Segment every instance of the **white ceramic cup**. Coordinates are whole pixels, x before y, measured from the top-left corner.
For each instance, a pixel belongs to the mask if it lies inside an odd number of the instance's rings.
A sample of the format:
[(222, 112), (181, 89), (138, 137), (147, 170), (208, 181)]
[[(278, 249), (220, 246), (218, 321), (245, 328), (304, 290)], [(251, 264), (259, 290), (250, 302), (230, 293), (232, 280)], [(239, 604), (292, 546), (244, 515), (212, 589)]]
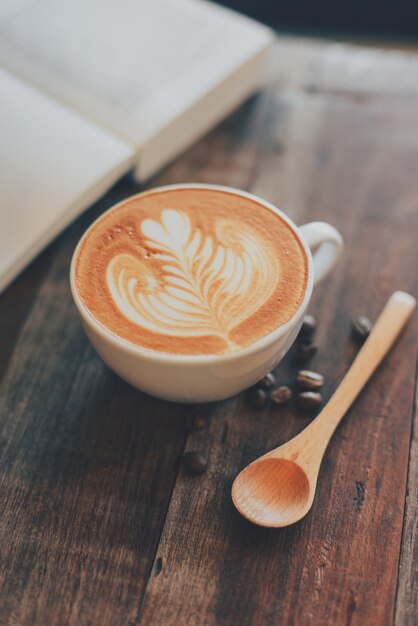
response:
[[(231, 396), (251, 386), (277, 365), (292, 345), (299, 331), (310, 300), (314, 284), (320, 281), (334, 266), (342, 250), (343, 242), (340, 234), (333, 226), (323, 222), (314, 222), (298, 227), (280, 210), (271, 204), (251, 194), (231, 188), (214, 185), (190, 184), (178, 184), (159, 188), (158, 190), (190, 188), (201, 188), (219, 190), (254, 200), (279, 215), (290, 227), (303, 245), (308, 261), (308, 279), (305, 295), (297, 311), (290, 320), (250, 346), (222, 355), (176, 355), (154, 351), (140, 347), (116, 336), (95, 319), (86, 308), (77, 291), (75, 277), (76, 260), (82, 239), (74, 252), (70, 271), (71, 291), (86, 333), (98, 353), (109, 367), (127, 382), (151, 395), (172, 401), (192, 403), (220, 400)], [(311, 248), (316, 249), (312, 255)]]

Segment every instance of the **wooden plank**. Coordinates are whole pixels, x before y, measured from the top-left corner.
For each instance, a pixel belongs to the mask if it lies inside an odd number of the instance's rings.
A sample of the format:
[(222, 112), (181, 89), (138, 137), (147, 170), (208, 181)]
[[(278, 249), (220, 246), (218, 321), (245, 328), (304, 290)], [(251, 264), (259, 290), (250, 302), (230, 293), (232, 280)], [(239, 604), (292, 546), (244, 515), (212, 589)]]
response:
[[(244, 625), (378, 624), (388, 626), (393, 623), (406, 484), (416, 365), (417, 328), (416, 317), (338, 430), (325, 457), (314, 507), (306, 519), (292, 527), (278, 531), (255, 528), (235, 512), (230, 499), (231, 482), (239, 470), (253, 458), (295, 434), (308, 422), (291, 407), (282, 412), (271, 408), (257, 412), (247, 408), (244, 395), (218, 405), (206, 429), (189, 435), (186, 449), (196, 449), (209, 458), (208, 473), (195, 479), (180, 470), (140, 614), (139, 624)], [(357, 51), (351, 63), (351, 48), (338, 47), (338, 64), (334, 66), (334, 48), (323, 44), (306, 48), (298, 42), (280, 48), (287, 55), (278, 72), (278, 89), (270, 94), (268, 108), (259, 126), (263, 139), (250, 189), (288, 210), (297, 222), (326, 218), (340, 228), (348, 245), (342, 263), (332, 277), (317, 289), (311, 308), (320, 321), (318, 339), (321, 349), (312, 365), (326, 376), (325, 398), (329, 397), (357, 350), (350, 337), (350, 316), (363, 312), (375, 318), (392, 290), (403, 289), (417, 293), (416, 204), (418, 185), (415, 170), (418, 154), (416, 94), (397, 92), (394, 81), (408, 69), (418, 78), (418, 59), (399, 57), (386, 85), (382, 77), (379, 89), (372, 88), (375, 74), (383, 77), (388, 57), (363, 51), (365, 72), (361, 72), (362, 52)], [(296, 369), (290, 354), (276, 372), (281, 383), (293, 380)], [(339, 89), (333, 89), (332, 70)]]
[(1, 454), (0, 495), (1, 499), (0, 620), (1, 624), (99, 624), (134, 623), (176, 472), (175, 462), (183, 448), (187, 431), (187, 417), (194, 411), (181, 406), (172, 407), (144, 395), (125, 384), (109, 371), (95, 354), (85, 338), (70, 298), (68, 272), (72, 251), (87, 222), (119, 197), (133, 191), (132, 186), (126, 182), (61, 238), (59, 250), (35, 299), (28, 319), (21, 333), (1, 389)]
[(410, 453), (406, 503), (401, 556), (400, 558), (398, 586), (395, 617), (395, 626), (415, 626), (418, 612), (418, 494), (418, 414), (417, 410), (418, 402), (418, 395), (415, 399), (415, 414), (412, 443)]

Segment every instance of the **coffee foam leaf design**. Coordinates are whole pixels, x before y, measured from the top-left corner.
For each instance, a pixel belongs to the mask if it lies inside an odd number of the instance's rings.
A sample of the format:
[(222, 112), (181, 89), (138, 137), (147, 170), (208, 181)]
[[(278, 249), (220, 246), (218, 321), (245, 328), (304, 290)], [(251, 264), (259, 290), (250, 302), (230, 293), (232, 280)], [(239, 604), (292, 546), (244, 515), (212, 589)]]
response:
[(117, 254), (107, 266), (106, 279), (113, 300), (118, 309), (128, 320), (154, 333), (185, 338), (212, 335), (221, 336), (227, 345), (232, 348), (231, 331), (251, 316), (266, 302), (273, 292), (279, 278), (280, 269), (277, 259), (267, 244), (254, 229), (233, 220), (223, 219), (216, 224), (214, 237), (206, 235), (197, 227), (193, 228), (187, 213), (167, 208), (161, 211), (160, 220), (146, 219), (139, 225), (145, 244), (151, 252), (152, 262), (148, 263), (128, 253)]

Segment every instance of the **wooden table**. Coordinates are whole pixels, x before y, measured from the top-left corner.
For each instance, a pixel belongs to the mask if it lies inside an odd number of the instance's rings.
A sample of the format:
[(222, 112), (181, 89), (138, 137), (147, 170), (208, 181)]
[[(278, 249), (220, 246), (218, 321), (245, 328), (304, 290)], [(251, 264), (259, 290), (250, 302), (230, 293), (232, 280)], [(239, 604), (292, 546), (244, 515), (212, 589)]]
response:
[[(230, 497), (231, 480), (246, 463), (269, 448), (292, 437), (310, 421), (291, 407), (256, 411), (247, 407), (244, 395), (217, 404), (194, 406), (175, 405), (148, 397), (119, 380), (94, 353), (83, 332), (70, 296), (67, 276), (72, 252), (84, 229), (108, 206), (139, 189), (126, 179), (63, 233), (0, 298), (0, 427), (0, 541), (0, 621), (1, 625), (154, 626), (277, 626), (372, 626), (416, 624), (418, 606), (417, 535), (418, 444), (413, 415), (417, 346), (416, 317), (339, 428), (325, 457), (315, 503), (306, 519), (284, 530), (266, 530), (250, 525), (234, 510)], [(325, 400), (330, 396), (358, 350), (350, 335), (350, 316), (363, 313), (375, 318), (392, 290), (401, 289), (417, 294), (418, 200), (418, 56), (300, 40), (282, 40), (277, 46), (268, 87), (162, 173), (151, 185), (189, 181), (213, 182), (247, 189), (283, 207), (297, 223), (324, 218), (335, 224), (345, 236), (346, 250), (339, 268), (316, 290), (310, 311), (319, 317), (317, 339), (321, 349), (310, 366), (326, 375)], [(183, 451), (195, 449), (210, 460), (207, 474), (191, 478), (180, 463)], [(297, 366), (291, 353), (276, 372), (281, 383), (293, 382)], [(198, 431), (191, 425), (196, 417), (204, 417), (207, 426)]]

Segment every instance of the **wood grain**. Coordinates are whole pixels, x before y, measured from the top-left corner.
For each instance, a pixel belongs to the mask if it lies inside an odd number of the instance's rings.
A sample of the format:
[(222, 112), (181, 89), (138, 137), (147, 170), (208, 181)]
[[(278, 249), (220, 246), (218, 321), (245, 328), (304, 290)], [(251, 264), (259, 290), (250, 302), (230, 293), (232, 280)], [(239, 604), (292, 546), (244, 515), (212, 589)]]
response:
[[(308, 517), (297, 525), (276, 532), (251, 526), (234, 509), (229, 495), (233, 478), (248, 461), (299, 432), (310, 420), (289, 407), (249, 411), (244, 394), (220, 404), (189, 407), (157, 401), (125, 385), (103, 365), (85, 339), (69, 295), (68, 270), (73, 247), (84, 229), (102, 210), (138, 189), (126, 179), (63, 234), (50, 250), (25, 272), (0, 299), (0, 368), (3, 372), (0, 393), (0, 624), (8, 626), (223, 625), (392, 625), (396, 611), (397, 626), (412, 624), (417, 611), (416, 572), (416, 498), (415, 446), (411, 455), (405, 525), (402, 534), (416, 369), (417, 324), (414, 320), (338, 429), (322, 466), (316, 499)], [(311, 309), (319, 318), (317, 337), (320, 350), (311, 365), (326, 376), (324, 395), (327, 400), (350, 364), (357, 349), (349, 334), (350, 315), (363, 313), (375, 318), (389, 294), (399, 288), (417, 295), (417, 268), (418, 57), (295, 39), (279, 42), (268, 87), (150, 183), (208, 181), (248, 189), (284, 208), (297, 223), (326, 218), (343, 232), (347, 248), (341, 265), (315, 293)], [(208, 457), (208, 472), (201, 477), (190, 477), (178, 461), (184, 449), (195, 449)], [(296, 366), (291, 353), (276, 371), (280, 382), (293, 384)], [(206, 419), (206, 428), (189, 432), (189, 421), (198, 415)]]
[(43, 253), (38, 256), (27, 271), (22, 274), (20, 278), (13, 283), (4, 293), (0, 294), (0, 335), (1, 339), (0, 344), (0, 381), (4, 374), (9, 362), (14, 347), (18, 339), (19, 333), (24, 322), (30, 312), (32, 303), (36, 293), (46, 275), (50, 260), (56, 253), (59, 247), (60, 237), (59, 239), (49, 246)]

